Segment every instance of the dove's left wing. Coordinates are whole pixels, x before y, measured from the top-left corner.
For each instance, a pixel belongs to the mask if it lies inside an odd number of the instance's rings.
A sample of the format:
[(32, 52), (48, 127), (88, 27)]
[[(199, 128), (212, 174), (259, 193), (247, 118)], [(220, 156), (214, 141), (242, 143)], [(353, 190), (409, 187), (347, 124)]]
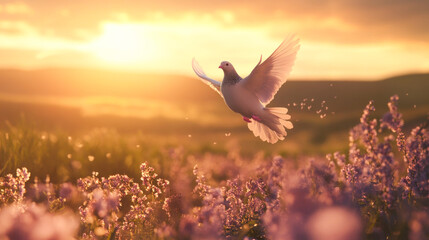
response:
[(213, 89), (219, 94), (222, 96), (221, 92), (220, 91), (220, 87), (221, 83), (218, 81), (214, 80), (210, 78), (206, 75), (201, 67), (195, 59), (194, 57), (192, 60), (192, 67), (194, 71), (203, 81), (205, 83), (211, 87)]
[(257, 65), (249, 75), (242, 82), (243, 86), (255, 93), (261, 102), (266, 105), (272, 100), (279, 89), (286, 81), (292, 69), (299, 47), (299, 39), (293, 35), (284, 40), (278, 48), (261, 64), (261, 59)]

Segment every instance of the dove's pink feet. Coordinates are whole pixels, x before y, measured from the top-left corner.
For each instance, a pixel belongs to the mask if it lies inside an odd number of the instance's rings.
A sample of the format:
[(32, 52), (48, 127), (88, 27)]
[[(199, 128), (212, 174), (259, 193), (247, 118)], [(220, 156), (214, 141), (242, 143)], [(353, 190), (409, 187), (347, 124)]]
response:
[(252, 118), (259, 122), (261, 121), (260, 117), (256, 116), (257, 115), (252, 115)]
[(251, 122), (251, 119), (247, 118), (248, 117), (243, 116), (243, 120), (249, 123)]

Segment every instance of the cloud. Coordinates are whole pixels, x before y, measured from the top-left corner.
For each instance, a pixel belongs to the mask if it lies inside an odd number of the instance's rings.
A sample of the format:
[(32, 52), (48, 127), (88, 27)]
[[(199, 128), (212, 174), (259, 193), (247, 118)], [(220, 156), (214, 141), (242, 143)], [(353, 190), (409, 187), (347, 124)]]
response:
[(351, 43), (391, 41), (426, 42), (429, 37), (429, 29), (427, 25), (429, 21), (429, 3), (425, 0), (404, 1), (400, 0), (362, 0), (358, 1), (352, 0), (337, 1), (333, 0), (312, 0), (290, 1), (278, 0), (272, 1), (268, 4), (262, 1), (236, 1), (224, 0), (197, 2), (191, 0), (177, 1), (173, 0), (163, 1), (125, 1), (115, 0), (110, 1), (94, 0), (90, 1), (78, 0), (72, 1), (40, 0), (36, 1), (28, 0), (23, 4), (8, 8), (16, 12), (23, 12), (32, 13), (21, 16), (21, 20), (30, 22), (44, 34), (53, 35), (85, 41), (97, 35), (102, 31), (101, 26), (103, 22), (125, 21), (146, 23), (156, 21), (193, 21), (194, 23), (211, 22), (225, 28), (261, 28), (269, 30), (269, 34), (283, 36), (287, 32), (295, 31), (305, 38), (321, 41)]
[(9, 21), (5, 20), (7, 21), (0, 21), (0, 30), (1, 34), (0, 35), (25, 35), (33, 33), (35, 30), (33, 27), (26, 22), (22, 21)]
[(330, 9), (330, 14), (353, 27), (354, 29), (349, 33), (349, 37), (343, 36), (346, 40), (355, 42), (362, 41), (405, 41), (422, 42), (429, 38), (429, 28), (425, 27), (429, 22), (429, 2), (424, 0), (407, 1), (397, 0), (385, 0), (381, 1), (361, 0), (359, 1), (348, 0), (344, 1), (332, 1)]
[(15, 15), (28, 14), (32, 12), (31, 8), (27, 5), (23, 3), (7, 3), (5, 4), (0, 4), (0, 13), (5, 14), (11, 15)]
[[(90, 0), (59, 1), (55, 0), (23, 0), (19, 5), (11, 0), (4, 0), (0, 5), (0, 50), (12, 54), (15, 50), (17, 58), (6, 57), (0, 58), (0, 66), (21, 66), (30, 67), (63, 65), (68, 66), (117, 66), (112, 63), (102, 63), (109, 58), (116, 59), (118, 55), (113, 51), (124, 52), (123, 48), (131, 44), (111, 49), (112, 41), (126, 42), (108, 34), (106, 28), (109, 24), (118, 25), (117, 33), (130, 26), (141, 34), (143, 40), (136, 44), (148, 45), (144, 51), (145, 61), (137, 61), (131, 66), (140, 71), (168, 71), (181, 74), (191, 74), (188, 60), (195, 56), (206, 66), (216, 66), (220, 60), (229, 60), (237, 63), (243, 73), (249, 72), (255, 65), (261, 52), (265, 58), (287, 34), (294, 32), (302, 39), (302, 46), (294, 72), (296, 76), (305, 77), (329, 76), (338, 78), (345, 76), (370, 77), (390, 75), (392, 71), (399, 72), (424, 71), (428, 69), (427, 61), (429, 50), (429, 30), (426, 26), (429, 22), (429, 3), (425, 0), (402, 1), (398, 0), (341, 0), (311, 0), (289, 1), (275, 0), (268, 3), (260, 1), (228, 0), (206, 1), (197, 3), (193, 0), (176, 1), (170, 0), (150, 1)], [(217, 68), (207, 68), (206, 72), (212, 76), (221, 75)], [(213, 46), (219, 46), (213, 55)], [(100, 51), (109, 55), (100, 57)], [(136, 53), (136, 49), (127, 49)], [(103, 36), (109, 38), (103, 41)]]
[(97, 68), (101, 67), (99, 63), (92, 54), (85, 52), (77, 50), (42, 50), (20, 49), (12, 48), (14, 49), (9, 49), (0, 48), (0, 56), (7, 56), (7, 58), (0, 58), (0, 68), (26, 69), (45, 68), (56, 67), (73, 68), (92, 67)]

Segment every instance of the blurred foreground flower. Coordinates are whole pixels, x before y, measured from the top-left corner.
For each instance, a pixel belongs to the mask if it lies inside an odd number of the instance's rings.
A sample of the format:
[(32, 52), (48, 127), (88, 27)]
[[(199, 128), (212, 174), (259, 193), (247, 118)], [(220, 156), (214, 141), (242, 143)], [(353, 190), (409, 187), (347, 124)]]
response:
[(360, 217), (356, 212), (343, 207), (330, 207), (319, 210), (311, 216), (307, 224), (308, 231), (310, 236), (310, 239), (315, 240), (358, 240), (362, 238), (362, 230), (363, 230), (361, 222)]
[(45, 207), (43, 206), (30, 203), (26, 205), (16, 205), (14, 204), (3, 208), (0, 212), (0, 239), (27, 240), (68, 240), (73, 239), (76, 235), (79, 225), (78, 219), (72, 213), (53, 214), (49, 213)]

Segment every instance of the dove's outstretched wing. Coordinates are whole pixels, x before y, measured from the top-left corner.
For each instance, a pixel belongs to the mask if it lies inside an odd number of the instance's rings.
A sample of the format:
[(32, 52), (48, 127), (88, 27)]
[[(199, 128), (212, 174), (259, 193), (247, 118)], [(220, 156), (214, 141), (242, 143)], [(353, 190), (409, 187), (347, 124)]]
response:
[(249, 75), (242, 82), (243, 86), (254, 92), (264, 106), (271, 102), (277, 92), (284, 82), (285, 83), (290, 73), (300, 46), (299, 45), (299, 39), (292, 35), (284, 40), (278, 48), (261, 64), (261, 59), (257, 65)]
[(219, 94), (222, 96), (221, 92), (220, 91), (220, 87), (221, 83), (218, 81), (214, 80), (210, 78), (206, 75), (201, 67), (195, 59), (194, 57), (192, 60), (192, 67), (194, 71), (202, 80), (202, 81), (208, 85), (213, 89)]

